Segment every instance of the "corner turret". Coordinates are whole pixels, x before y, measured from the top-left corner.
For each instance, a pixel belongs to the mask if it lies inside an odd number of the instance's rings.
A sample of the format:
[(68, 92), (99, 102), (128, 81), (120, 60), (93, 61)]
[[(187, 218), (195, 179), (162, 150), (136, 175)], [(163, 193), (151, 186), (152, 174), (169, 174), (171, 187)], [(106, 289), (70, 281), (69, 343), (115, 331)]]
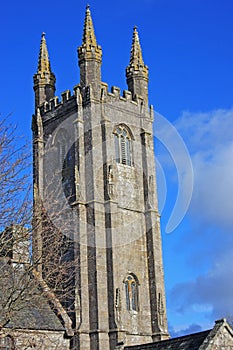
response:
[(143, 99), (146, 106), (148, 103), (148, 67), (144, 63), (138, 34), (136, 25), (134, 28), (133, 35), (129, 66), (126, 69), (126, 75), (128, 90), (131, 91), (133, 98), (137, 95), (141, 96)]
[(86, 86), (91, 86), (93, 97), (99, 98), (101, 77), (102, 50), (100, 46), (97, 43), (96, 39), (89, 5), (86, 8), (86, 12), (84, 26), (82, 44), (78, 49), (78, 53), (80, 72), (80, 82), (81, 88), (88, 87)]
[(34, 80), (35, 102), (35, 110), (45, 102), (50, 100), (50, 99), (54, 97), (55, 91), (55, 83), (56, 79), (54, 74), (51, 70), (50, 62), (48, 54), (47, 46), (46, 44), (45, 33), (42, 33), (39, 56), (37, 73), (34, 76)]

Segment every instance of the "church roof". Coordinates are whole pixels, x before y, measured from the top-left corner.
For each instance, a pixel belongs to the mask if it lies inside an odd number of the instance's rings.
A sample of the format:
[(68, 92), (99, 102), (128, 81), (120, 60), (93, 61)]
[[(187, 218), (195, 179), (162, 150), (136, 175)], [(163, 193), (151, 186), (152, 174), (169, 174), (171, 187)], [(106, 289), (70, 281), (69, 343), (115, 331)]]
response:
[(203, 343), (204, 341), (211, 331), (212, 330), (208, 330), (206, 331), (200, 332), (188, 335), (175, 338), (146, 344), (134, 346), (125, 347), (125, 350), (198, 350)]
[(233, 349), (233, 331), (231, 327), (225, 319), (221, 319), (216, 321), (215, 320), (215, 325), (212, 329), (192, 334), (170, 339), (159, 341), (152, 343), (143, 344), (134, 346), (126, 346), (123, 350), (207, 350), (215, 348), (219, 350), (221, 345), (224, 345), (224, 349), (226, 348)]
[(0, 259), (0, 326), (6, 328), (40, 330), (48, 330), (65, 331), (65, 330), (60, 321), (48, 304), (46, 299), (42, 296), (38, 286), (28, 272), (23, 266), (13, 266), (5, 261), (7, 259)]

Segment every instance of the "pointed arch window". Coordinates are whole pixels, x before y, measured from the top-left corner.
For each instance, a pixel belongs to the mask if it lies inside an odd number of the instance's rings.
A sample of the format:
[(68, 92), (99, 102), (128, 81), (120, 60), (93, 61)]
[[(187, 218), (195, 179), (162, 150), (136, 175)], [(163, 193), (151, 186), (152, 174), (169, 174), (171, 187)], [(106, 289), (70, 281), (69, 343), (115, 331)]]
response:
[(117, 162), (122, 164), (131, 166), (133, 165), (132, 156), (132, 134), (129, 129), (129, 128), (124, 125), (118, 125), (114, 132), (115, 138), (115, 146), (116, 160)]
[(74, 182), (74, 144), (71, 144), (71, 140), (69, 132), (65, 128), (60, 128), (57, 133), (54, 140), (54, 144), (56, 151), (56, 165), (55, 169), (59, 172), (55, 175), (59, 175), (59, 181), (61, 180), (63, 191), (67, 199), (71, 202), (74, 200), (75, 187)]
[(13, 350), (15, 349), (14, 342), (13, 338), (12, 337), (8, 335), (9, 336), (6, 336), (0, 337), (0, 350)]
[(55, 141), (55, 145), (57, 146), (58, 154), (58, 160), (59, 166), (61, 163), (61, 168), (64, 169), (68, 168), (70, 166), (71, 160), (71, 151), (68, 145), (69, 141), (69, 136), (66, 130), (64, 129), (60, 129), (56, 136)]
[(139, 286), (138, 280), (135, 275), (130, 274), (132, 275), (128, 275), (124, 282), (125, 284), (126, 302), (126, 307), (128, 311), (137, 311), (139, 310), (138, 299), (138, 284)]

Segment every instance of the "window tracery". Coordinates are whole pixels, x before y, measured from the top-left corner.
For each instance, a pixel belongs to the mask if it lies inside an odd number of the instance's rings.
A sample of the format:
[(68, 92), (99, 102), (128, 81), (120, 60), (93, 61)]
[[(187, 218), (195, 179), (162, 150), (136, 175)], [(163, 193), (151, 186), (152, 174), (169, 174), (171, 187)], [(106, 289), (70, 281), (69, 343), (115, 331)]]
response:
[(62, 128), (57, 132), (54, 141), (54, 145), (56, 149), (56, 160), (57, 162), (56, 167), (58, 171), (58, 174), (61, 174), (61, 179), (63, 191), (66, 197), (72, 202), (74, 199), (75, 188), (74, 185), (74, 166), (73, 162), (74, 152), (74, 145), (70, 145), (70, 141), (69, 134), (66, 129)]
[(133, 165), (132, 158), (132, 136), (128, 128), (124, 125), (118, 125), (114, 132), (115, 138), (115, 144), (116, 160), (117, 162), (122, 164), (131, 166)]
[(137, 311), (139, 310), (138, 297), (138, 286), (139, 284), (137, 279), (135, 275), (129, 274), (125, 280), (125, 284), (126, 302), (126, 307), (128, 311)]
[(55, 140), (55, 144), (57, 148), (58, 161), (61, 166), (62, 169), (65, 169), (69, 167), (71, 162), (71, 151), (68, 145), (69, 141), (69, 137), (67, 131), (64, 129), (60, 129), (56, 136)]

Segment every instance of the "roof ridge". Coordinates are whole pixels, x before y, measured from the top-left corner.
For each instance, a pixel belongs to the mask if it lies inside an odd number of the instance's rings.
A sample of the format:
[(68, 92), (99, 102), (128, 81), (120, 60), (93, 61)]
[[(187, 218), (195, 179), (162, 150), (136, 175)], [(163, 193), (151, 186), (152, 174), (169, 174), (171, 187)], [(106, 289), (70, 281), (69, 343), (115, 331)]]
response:
[[(169, 349), (173, 349), (173, 345), (175, 345), (174, 349), (178, 349), (175, 344), (180, 343), (183, 341), (193, 339), (194, 341), (199, 339), (200, 346), (209, 334), (212, 330), (213, 329), (209, 329), (207, 330), (202, 331), (195, 333), (189, 334), (173, 338), (158, 341), (150, 343), (143, 344), (143, 349), (164, 349), (164, 345), (166, 347), (167, 344), (172, 346), (171, 348), (169, 345)], [(136, 350), (140, 349), (139, 345), (134, 345), (136, 346), (131, 346), (125, 347), (125, 350), (131, 350), (136, 349)], [(188, 349), (185, 345), (184, 349)], [(196, 350), (200, 347), (195, 347)], [(200, 342), (201, 339), (201, 344)]]
[(189, 337), (193, 337), (191, 336), (197, 335), (195, 336), (200, 335), (205, 333), (209, 333), (212, 329), (207, 329), (209, 330), (206, 330), (198, 332), (188, 334), (180, 336), (179, 336), (172, 338), (164, 340), (162, 340), (160, 341), (174, 340), (187, 337), (187, 338)]

